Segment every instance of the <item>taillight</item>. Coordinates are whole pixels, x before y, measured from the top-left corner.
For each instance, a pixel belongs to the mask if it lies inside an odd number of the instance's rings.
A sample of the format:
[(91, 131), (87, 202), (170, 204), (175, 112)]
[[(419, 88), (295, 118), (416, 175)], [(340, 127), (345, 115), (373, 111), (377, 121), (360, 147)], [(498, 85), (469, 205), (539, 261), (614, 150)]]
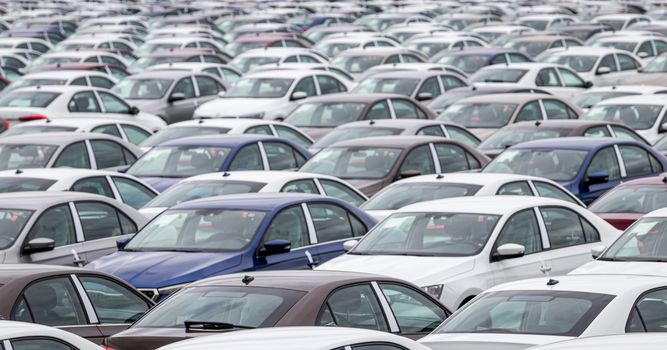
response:
[(49, 119), (45, 116), (41, 115), (26, 115), (18, 118), (19, 121), (24, 122), (36, 120), (40, 120)]
[(116, 350), (112, 348), (105, 345), (100, 345), (102, 349), (107, 350)]
[(8, 130), (11, 124), (10, 120), (6, 119), (4, 121), (4, 126), (5, 130)]

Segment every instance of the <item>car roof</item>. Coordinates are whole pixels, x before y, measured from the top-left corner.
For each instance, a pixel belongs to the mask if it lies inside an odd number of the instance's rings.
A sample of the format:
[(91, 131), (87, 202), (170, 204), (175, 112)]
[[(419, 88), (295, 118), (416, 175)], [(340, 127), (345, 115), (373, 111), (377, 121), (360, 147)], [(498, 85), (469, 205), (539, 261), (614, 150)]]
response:
[(598, 47), (584, 46), (573, 46), (553, 53), (554, 56), (569, 55), (598, 56), (611, 53), (622, 53), (632, 55), (630, 52), (613, 48)]
[(415, 135), (403, 136), (398, 135), (396, 136), (390, 136), (368, 137), (338, 142), (325, 148), (360, 147), (375, 147), (408, 149), (415, 146), (432, 142), (436, 142), (440, 143), (444, 142), (455, 143), (454, 141), (440, 137), (422, 136), (413, 136)]
[(496, 215), (506, 215), (522, 209), (536, 206), (557, 205), (573, 206), (574, 204), (560, 200), (551, 198), (531, 196), (504, 196), (491, 196), (487, 197), (481, 196), (460, 197), (421, 202), (409, 205), (399, 209), (397, 212), (442, 212), (465, 213), (474, 213)]
[(547, 120), (525, 121), (510, 124), (502, 128), (543, 128), (541, 129), (549, 128), (572, 129), (584, 128), (589, 126), (604, 125), (608, 124), (612, 125), (625, 126), (622, 124), (613, 122), (596, 120), (578, 119), (551, 119)]
[(322, 199), (329, 198), (314, 194), (290, 192), (281, 192), (279, 193), (249, 193), (245, 194), (217, 196), (188, 201), (174, 206), (170, 208), (175, 210), (225, 208), (233, 208), (237, 209), (241, 208), (249, 210), (271, 211), (282, 207), (301, 203), (308, 200), (317, 199)]
[(40, 178), (54, 180), (56, 181), (72, 177), (95, 176), (114, 176), (129, 177), (129, 175), (124, 174), (114, 171), (96, 170), (92, 169), (70, 168), (29, 168), (27, 169), (21, 169), (20, 171), (12, 170), (6, 170), (0, 171), (0, 177), (31, 178)]
[(635, 141), (624, 140), (608, 137), (567, 137), (565, 138), (554, 138), (530, 141), (518, 144), (509, 148), (512, 149), (542, 148), (549, 149), (563, 149), (584, 150), (589, 151), (610, 145), (622, 143), (630, 143), (638, 145), (641, 144)]
[(37, 125), (54, 126), (67, 126), (79, 128), (91, 128), (95, 126), (116, 123), (132, 125), (140, 128), (146, 130), (146, 127), (134, 121), (121, 118), (107, 117), (102, 118), (78, 117), (67, 117), (51, 119), (42, 119), (24, 122), (18, 124), (12, 125), (12, 128), (32, 127)]
[(387, 71), (375, 74), (366, 79), (389, 78), (411, 78), (424, 79), (435, 76), (446, 75), (454, 75), (459, 76), (454, 73), (438, 70), (399, 70), (395, 71)]
[(497, 94), (484, 94), (468, 97), (457, 101), (453, 104), (474, 103), (515, 103), (519, 104), (539, 99), (559, 99), (552, 95), (541, 94), (535, 93), (499, 93)]
[(155, 147), (172, 146), (234, 146), (256, 141), (266, 141), (285, 140), (285, 139), (271, 135), (249, 134), (224, 134), (213, 136), (209, 135), (188, 137), (171, 140), (163, 143)]
[(346, 103), (344, 102), (353, 103), (369, 103), (390, 98), (395, 98), (408, 99), (408, 97), (404, 95), (385, 93), (366, 93), (362, 94), (340, 93), (335, 93), (333, 94), (328, 94), (309, 98), (303, 101), (302, 104), (311, 103), (320, 103), (337, 102)]
[(46, 85), (44, 86), (33, 86), (21, 88), (16, 89), (10, 92), (26, 91), (35, 92), (56, 92), (60, 93), (69, 92), (73, 92), (93, 90), (103, 90), (105, 89), (100, 89), (90, 86), (65, 85)]
[[(164, 129), (183, 127), (192, 127), (194, 126), (209, 127), (232, 128), (230, 129), (247, 127), (257, 125), (265, 125), (272, 124), (287, 125), (283, 122), (271, 120), (248, 118), (199, 118), (191, 120), (187, 120), (170, 124)], [(292, 125), (288, 125), (288, 127), (292, 127)]]
[(369, 48), (355, 48), (344, 51), (340, 53), (335, 57), (356, 56), (362, 56), (366, 55), (370, 56), (375, 55), (385, 55), (383, 56), (399, 53), (413, 52), (411, 50), (401, 47), (373, 47)]
[(518, 37), (513, 39), (512, 42), (529, 42), (546, 41), (550, 41), (548, 42), (564, 39), (575, 39), (576, 41), (576, 38), (566, 35), (529, 35), (531, 36), (522, 37)]
[(76, 76), (90, 76), (90, 75), (107, 77), (108, 78), (113, 79), (113, 78), (102, 72), (91, 70), (56, 70), (52, 71), (40, 71), (26, 74), (20, 77), (21, 80), (28, 79), (60, 78), (68, 79), (76, 78)]
[(373, 127), (378, 128), (385, 127), (405, 129), (414, 128), (424, 126), (445, 124), (446, 125), (457, 125), (457, 124), (443, 120), (423, 119), (378, 119), (376, 120), (364, 120), (351, 122), (340, 125), (336, 129), (356, 128), (363, 127)]
[(540, 346), (534, 347), (533, 350), (587, 350), (594, 349), (617, 350), (637, 349), (648, 350), (661, 350), (667, 342), (667, 334), (661, 333), (632, 333), (611, 335), (595, 336), (576, 338), (564, 341), (560, 341)]
[(626, 92), (635, 92), (639, 93), (650, 94), (659, 91), (667, 91), (667, 86), (649, 85), (612, 85), (610, 86), (605, 86), (593, 87), (589, 89), (584, 94), (590, 93), (601, 92), (609, 92), (613, 91)]
[(252, 56), (263, 56), (282, 57), (286, 55), (294, 54), (298, 54), (311, 53), (311, 50), (306, 48), (293, 48), (274, 47), (270, 48), (261, 48), (248, 50), (236, 56), (237, 58), (241, 57)]
[[(488, 290), (490, 292), (516, 290), (547, 291), (562, 291), (605, 294), (612, 295), (619, 295), (627, 293), (640, 294), (647, 290), (667, 285), (667, 279), (661, 276), (630, 275), (616, 274), (583, 274), (581, 275), (573, 275), (550, 277), (544, 277), (520, 280), (503, 284), (492, 288)], [(550, 285), (546, 283), (551, 279), (557, 280), (558, 283)]]
[(513, 174), (493, 173), (447, 173), (443, 174), (435, 174), (415, 176), (400, 180), (393, 184), (416, 183), (459, 183), (483, 186), (498, 182), (506, 182), (517, 181), (534, 180), (550, 182), (552, 181), (543, 178), (534, 176)]
[(565, 67), (558, 64), (545, 63), (541, 62), (525, 62), (521, 63), (501, 64), (496, 64), (487, 66), (480, 69), (479, 71), (490, 69), (522, 69), (529, 70), (545, 68), (550, 67)]
[(656, 39), (665, 39), (664, 36), (657, 35), (653, 36), (639, 35), (621, 35), (619, 36), (615, 36), (602, 38), (597, 41), (601, 43), (606, 42), (626, 42), (635, 43), (639, 41), (645, 40)]
[(524, 54), (516, 50), (504, 48), (480, 47), (473, 47), (469, 48), (465, 48), (465, 50), (455, 49), (451, 49), (440, 51), (437, 56), (443, 55), (454, 56), (462, 56), (483, 55), (487, 55), (489, 56), (497, 54), (511, 53)]
[[(129, 80), (140, 79), (168, 79), (172, 80), (193, 75), (194, 74), (198, 74), (191, 71), (183, 70), (173, 70), (165, 69), (164, 71), (156, 70), (144, 71), (140, 73), (134, 74), (125, 78)], [(165, 71), (168, 71), (168, 74), (165, 74)]]
[(302, 69), (291, 69), (287, 70), (272, 70), (253, 72), (252, 71), (242, 76), (242, 78), (282, 78), (296, 79), (317, 74), (324, 75), (330, 75), (331, 73), (325, 71)]
[(83, 140), (92, 139), (99, 139), (112, 140), (118, 142), (123, 143), (124, 141), (114, 136), (98, 133), (83, 133), (61, 132), (56, 132), (52, 133), (47, 133), (27, 134), (4, 137), (0, 138), (0, 144), (28, 144), (51, 145), (64, 145)]
[[(238, 171), (216, 172), (208, 173), (189, 177), (182, 180), (178, 183), (198, 181), (216, 180), (233, 181), (242, 181), (268, 183), (277, 182), (286, 182), (294, 180), (315, 178), (332, 179), (338, 181), (342, 181), (334, 176), (314, 173), (288, 171), (270, 170), (262, 171), (257, 170), (255, 171)], [(3, 174), (0, 171), (0, 176)]]
[(67, 192), (55, 191), (30, 191), (28, 192), (13, 192), (0, 194), (0, 207), (4, 208), (28, 210), (36, 210), (49, 207), (57, 204), (70, 201), (93, 200), (108, 199), (108, 197), (83, 192), (65, 191)]
[(627, 104), (632, 104), (663, 105), (667, 104), (667, 101), (660, 95), (633, 95), (629, 96), (624, 96), (612, 98), (601, 101), (593, 107), (600, 105), (602, 106), (604, 105)]

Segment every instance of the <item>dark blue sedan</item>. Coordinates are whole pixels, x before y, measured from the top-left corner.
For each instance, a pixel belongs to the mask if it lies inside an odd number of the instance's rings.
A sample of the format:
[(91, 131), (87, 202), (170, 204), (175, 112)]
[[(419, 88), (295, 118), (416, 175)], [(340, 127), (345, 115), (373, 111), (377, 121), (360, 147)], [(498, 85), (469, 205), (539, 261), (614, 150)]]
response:
[(507, 149), (485, 167), (481, 172), (492, 173), (508, 173), (538, 176), (550, 179), (558, 182), (578, 197), (587, 205), (610, 189), (622, 182), (639, 178), (658, 175), (667, 169), (667, 158), (652, 148), (642, 143), (609, 138), (569, 137), (568, 138), (546, 139), (518, 144)]
[(498, 48), (468, 48), (465, 50), (454, 49), (441, 51), (431, 58), (431, 62), (441, 64), (452, 65), (462, 70), (469, 75), (488, 65), (510, 63), (533, 62), (531, 58), (520, 52), (515, 50)]
[(265, 135), (245, 134), (243, 135), (223, 135), (190, 137), (165, 142), (151, 149), (127, 169), (128, 174), (140, 177), (160, 192), (165, 190), (183, 178), (213, 172), (239, 170), (279, 170), (298, 169), (312, 156), (306, 149), (293, 142), (283, 138)]
[(281, 269), (307, 269), (342, 254), (344, 241), (362, 236), (377, 222), (362, 211), (343, 201), (334, 198), (300, 193), (264, 193), (213, 197), (186, 202), (168, 209), (153, 220), (125, 244), (119, 241), (120, 251), (94, 261), (86, 267), (116, 275), (143, 291), (155, 300), (162, 298), (186, 284), (207, 277), (246, 271)]

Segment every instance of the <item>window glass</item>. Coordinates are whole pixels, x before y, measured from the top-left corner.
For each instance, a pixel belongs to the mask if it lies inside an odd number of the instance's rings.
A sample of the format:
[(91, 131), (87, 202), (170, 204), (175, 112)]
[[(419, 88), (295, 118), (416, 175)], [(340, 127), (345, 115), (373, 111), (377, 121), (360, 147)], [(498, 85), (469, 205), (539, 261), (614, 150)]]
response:
[(115, 124), (106, 124), (108, 125), (103, 125), (96, 127), (91, 130), (91, 132), (100, 133), (115, 136), (121, 138), (122, 138), (122, 136), (119, 131)]
[(563, 80), (564, 85), (567, 87), (582, 87), (582, 89), (585, 85), (585, 82), (579, 77), (573, 73), (566, 69), (564, 69), (560, 68), (559, 71)]
[(85, 77), (79, 77), (81, 78), (74, 79), (70, 84), (70, 85), (75, 86), (88, 86), (88, 83)]
[(249, 134), (274, 135), (273, 134), (269, 126), (265, 125), (258, 125), (260, 126), (256, 126), (248, 128), (244, 133)]
[(120, 126), (123, 130), (128, 141), (133, 144), (138, 145), (146, 139), (152, 135), (144, 130), (135, 126), (126, 124), (120, 124)]
[(230, 171), (239, 170), (264, 170), (262, 159), (259, 148), (258, 144), (251, 144), (245, 146), (238, 151), (231, 163), (229, 169)]
[(99, 202), (80, 202), (75, 204), (86, 241), (119, 236), (124, 234), (121, 227), (119, 219), (119, 214), (115, 208), (107, 204)]
[(534, 196), (527, 182), (523, 181), (517, 181), (519, 182), (514, 182), (506, 184), (499, 188), (496, 195), (509, 195), (530, 196)]
[(387, 300), (402, 333), (429, 333), (435, 329), (447, 316), (442, 308), (417, 291), (407, 287), (395, 284), (381, 283), (379, 285), (384, 295)]
[(125, 66), (123, 62), (118, 59), (115, 58), (110, 56), (104, 56), (104, 55), (100, 57), (102, 62), (105, 63), (120, 66)]
[(175, 86), (172, 92), (172, 95), (176, 93), (183, 93), (186, 99), (193, 98), (195, 97), (195, 91), (194, 86), (190, 77), (188, 77), (180, 80)]
[(620, 145), (619, 148), (622, 159), (625, 166), (627, 176), (629, 177), (647, 175), (653, 173), (650, 161), (649, 160), (647, 151), (639, 147), (627, 145)]
[(111, 176), (112, 179), (121, 197), (122, 202), (136, 209), (143, 207), (147, 203), (155, 197), (155, 193), (136, 181), (116, 176)]
[(441, 93), (440, 87), (438, 82), (437, 77), (432, 77), (427, 79), (422, 83), (422, 84), (417, 93), (417, 96), (422, 93), (429, 93), (431, 94), (432, 98), (434, 98), (440, 95)]
[(294, 155), (294, 150), (289, 146), (285, 144), (278, 142), (263, 142), (263, 147), (267, 156), (269, 164), (269, 168), (272, 170), (281, 170), (298, 168), (299, 166)]
[(219, 78), (223, 78), (220, 73), (218, 69), (215, 67), (210, 67), (212, 68), (207, 68), (203, 69), (203, 72), (219, 77)]
[(308, 230), (307, 226), (301, 206), (297, 205), (283, 210), (274, 217), (265, 234), (264, 242), (268, 242), (274, 240), (285, 240), (291, 242), (291, 249), (294, 249), (306, 246), (310, 244)]
[(610, 54), (603, 57), (599, 64), (598, 69), (604, 67), (605, 67), (609, 68), (611, 72), (615, 72), (618, 71), (615, 60), (613, 55)]
[(535, 186), (536, 190), (541, 197), (551, 198), (563, 200), (570, 202), (571, 203), (580, 204), (575, 200), (562, 189), (558, 188), (558, 187), (548, 183), (539, 181), (533, 181), (533, 185)]
[(424, 127), (417, 132), (417, 135), (430, 136), (434, 136), (445, 137), (445, 135), (442, 129), (439, 125), (436, 125), (432, 126)]
[(608, 128), (605, 126), (599, 126), (597, 127), (593, 127), (588, 129), (584, 132), (584, 136), (587, 137), (611, 137), (611, 135), (609, 132)]
[(133, 323), (149, 309), (150, 305), (137, 295), (125, 287), (113, 281), (97, 277), (85, 276), (81, 276), (79, 279), (92, 304), (100, 323), (105, 324), (124, 324)]
[(629, 332), (665, 332), (667, 329), (667, 320), (664, 313), (667, 309), (667, 290), (662, 289), (644, 295), (636, 304), (633, 310), (630, 323), (631, 325)]
[(526, 209), (515, 214), (508, 220), (500, 233), (499, 238), (497, 239), (495, 247), (500, 247), (501, 245), (510, 243), (523, 245), (525, 249), (525, 254), (529, 254), (541, 251), (542, 249), (542, 244), (539, 226), (533, 209)]
[(98, 92), (106, 113), (111, 113), (130, 114), (130, 107), (123, 101), (117, 97), (107, 92), (100, 91)]
[(318, 243), (350, 238), (354, 237), (354, 233), (348, 217), (348, 213), (344, 208), (331, 204), (309, 204), (308, 207), (315, 227), (315, 231), (318, 238)]
[(97, 177), (91, 177), (82, 179), (78, 181), (73, 184), (71, 190), (81, 192), (96, 194), (112, 198), (114, 198), (113, 193), (105, 177), (101, 176)]
[(667, 52), (667, 42), (666, 42), (662, 40), (654, 40), (656, 51), (657, 49), (657, 54), (661, 54), (662, 53)]
[(617, 54), (618, 59), (621, 71), (629, 70), (633, 70), (636, 69), (641, 66), (641, 65), (628, 55), (624, 54)]
[(385, 61), (384, 64), (388, 64), (399, 63), (401, 62), (399, 55), (391, 55), (393, 56), (389, 56)]
[(344, 86), (338, 82), (335, 78), (323, 75), (317, 75), (317, 80), (320, 87), (321, 94), (326, 94), (342, 92), (346, 92)]
[(54, 163), (53, 167), (87, 168), (88, 170), (90, 167), (90, 161), (88, 153), (86, 146), (83, 142), (78, 142), (68, 146), (63, 150)]
[(442, 171), (447, 173), (461, 171), (470, 169), (468, 162), (467, 153), (464, 149), (458, 146), (449, 144), (435, 144), (435, 149), (440, 165)]
[(616, 137), (622, 140), (628, 140), (637, 141), (643, 143), (645, 142), (641, 137), (632, 131), (622, 127), (612, 125), (611, 127)]
[(311, 141), (303, 135), (298, 132), (292, 128), (280, 125), (274, 125), (277, 135), (293, 142), (303, 147), (308, 147), (312, 145), (312, 141)]
[[(416, 56), (411, 54), (401, 54), (402, 58), (402, 61), (405, 63), (422, 63), (423, 61), (423, 60)], [(387, 62), (385, 63), (390, 63), (388, 62)]]
[(441, 79), (445, 90), (450, 90), (455, 88), (467, 86), (467, 84), (462, 80), (458, 78), (451, 76), (440, 76)]
[(129, 164), (129, 162), (125, 160), (125, 155), (123, 151), (123, 147), (119, 144), (115, 142), (106, 140), (91, 140), (90, 143), (96, 162), (98, 170), (99, 169), (109, 168)]
[(217, 95), (220, 91), (224, 91), (224, 87), (213, 79), (209, 77), (201, 76), (196, 76), (195, 79), (197, 83), (199, 90), (199, 96), (210, 96)]
[(612, 147), (607, 147), (607, 148), (600, 150), (593, 158), (586, 172), (587, 176), (594, 173), (604, 173), (608, 175), (610, 180), (616, 180), (620, 178), (620, 170), (615, 151)]
[(73, 96), (68, 104), (68, 110), (71, 112), (87, 112), (92, 113), (97, 112), (101, 112), (101, 110), (94, 93), (91, 91), (85, 91), (74, 94)]
[(491, 64), (503, 64), (507, 62), (507, 60), (505, 56), (505, 54), (500, 54), (496, 56), (491, 60)]
[[(384, 331), (388, 331), (388, 327), (379, 303), (370, 285), (366, 284), (343, 288), (336, 291), (329, 297), (323, 309), (318, 317), (316, 324), (320, 326), (334, 325), (342, 327), (349, 327)], [(326, 313), (328, 317), (324, 317)]]
[(546, 68), (541, 70), (538, 74), (535, 82), (537, 86), (561, 86), (561, 83), (556, 71), (554, 68)]
[(478, 139), (469, 132), (461, 128), (457, 127), (450, 126), (446, 126), (446, 130), (448, 131), (450, 138), (454, 140), (459, 141), (469, 146), (473, 147), (477, 147), (480, 143)]
[(548, 119), (576, 119), (577, 117), (575, 112), (571, 110), (568, 106), (561, 102), (556, 100), (543, 100), (543, 102), (547, 118)]
[(293, 93), (298, 92), (305, 92), (308, 97), (317, 95), (317, 93), (313, 77), (306, 77), (297, 83), (293, 91)]
[(62, 340), (48, 339), (40, 337), (41, 338), (28, 338), (13, 340), (10, 342), (14, 350), (71, 350), (76, 349), (71, 346), (63, 342)]
[(300, 180), (292, 181), (283, 186), (280, 192), (296, 192), (301, 193), (320, 194), (318, 189), (313, 180), (307, 179), (303, 179), (305, 180)]
[(420, 119), (420, 114), (416, 105), (406, 101), (397, 99), (392, 99), (391, 102), (393, 106), (396, 119)]
[(28, 310), (24, 309), (16, 308), (13, 313), (16, 319), (22, 318), (25, 312), (30, 312), (35, 323), (51, 326), (82, 325), (87, 324), (87, 320), (78, 295), (71, 281), (68, 277), (60, 277), (42, 280), (31, 284), (25, 291), (23, 295), (29, 308)]
[(352, 348), (354, 350), (403, 350), (403, 348), (397, 345), (384, 343), (382, 344), (373, 344), (353, 345)]
[(299, 61), (302, 63), (320, 63), (318, 60), (313, 57), (306, 55), (299, 55)]
[(510, 59), (510, 62), (515, 63), (531, 62), (529, 61), (531, 60), (522, 55), (510, 53), (509, 55)]
[(435, 167), (433, 163), (433, 159), (431, 151), (429, 145), (423, 145), (414, 149), (406, 156), (404, 161), (399, 170), (399, 176), (405, 172), (412, 171), (417, 171), (420, 175), (427, 174), (431, 174), (435, 173)]
[(552, 249), (561, 248), (585, 243), (586, 241), (580, 219), (578, 214), (568, 209), (553, 207), (548, 207), (540, 209)]
[(521, 110), (516, 117), (515, 122), (540, 120), (543, 119), (541, 109), (538, 101), (534, 101), (524, 105)]
[(90, 79), (91, 83), (92, 86), (101, 88), (110, 89), (116, 84), (110, 80), (102, 77), (92, 76), (88, 79)]
[(646, 40), (641, 44), (637, 50), (637, 54), (642, 53), (642, 52), (648, 55), (647, 56), (655, 56), (655, 51), (654, 53), (653, 47), (650, 40)]
[(391, 113), (387, 101), (382, 101), (373, 105), (368, 111), (365, 119), (369, 120), (378, 119), (391, 119)]
[(57, 247), (63, 246), (75, 243), (75, 231), (74, 224), (69, 206), (67, 204), (63, 204), (47, 209), (37, 220), (33, 225), (28, 235), (26, 242), (36, 238), (48, 238), (54, 240), (56, 248)]
[(318, 179), (326, 195), (332, 197), (340, 199), (350, 203), (356, 206), (358, 206), (365, 202), (365, 199), (353, 190), (342, 184), (332, 180)]

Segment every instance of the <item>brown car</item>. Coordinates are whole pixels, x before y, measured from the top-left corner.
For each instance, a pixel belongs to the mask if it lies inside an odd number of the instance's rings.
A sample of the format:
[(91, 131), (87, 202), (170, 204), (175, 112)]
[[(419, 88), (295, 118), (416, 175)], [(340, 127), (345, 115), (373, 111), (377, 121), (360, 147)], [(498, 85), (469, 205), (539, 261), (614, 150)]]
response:
[(369, 137), (339, 142), (324, 148), (317, 154), (303, 165), (299, 171), (332, 175), (344, 179), (369, 197), (396, 180), (419, 175), (467, 171), (482, 168), (490, 159), (473, 148), (460, 142), (440, 137), (422, 136), (385, 136), (383, 137)]
[(158, 305), (128, 329), (109, 338), (106, 345), (114, 350), (152, 350), (167, 344), (193, 337), (241, 329), (286, 326), (337, 326), (370, 329), (394, 333), (414, 339), (421, 338), (433, 330), (450, 315), (449, 311), (436, 300), (415, 286), (401, 280), (388, 277), (350, 272), (297, 270), (291, 271), (270, 271), (235, 274), (205, 279), (191, 284)]
[(0, 305), (0, 319), (36, 323), (63, 329), (99, 344), (107, 337), (127, 328), (154, 305), (152, 301), (123, 281), (110, 275), (100, 272), (71, 267), (30, 264), (0, 264), (0, 294), (2, 298)]

